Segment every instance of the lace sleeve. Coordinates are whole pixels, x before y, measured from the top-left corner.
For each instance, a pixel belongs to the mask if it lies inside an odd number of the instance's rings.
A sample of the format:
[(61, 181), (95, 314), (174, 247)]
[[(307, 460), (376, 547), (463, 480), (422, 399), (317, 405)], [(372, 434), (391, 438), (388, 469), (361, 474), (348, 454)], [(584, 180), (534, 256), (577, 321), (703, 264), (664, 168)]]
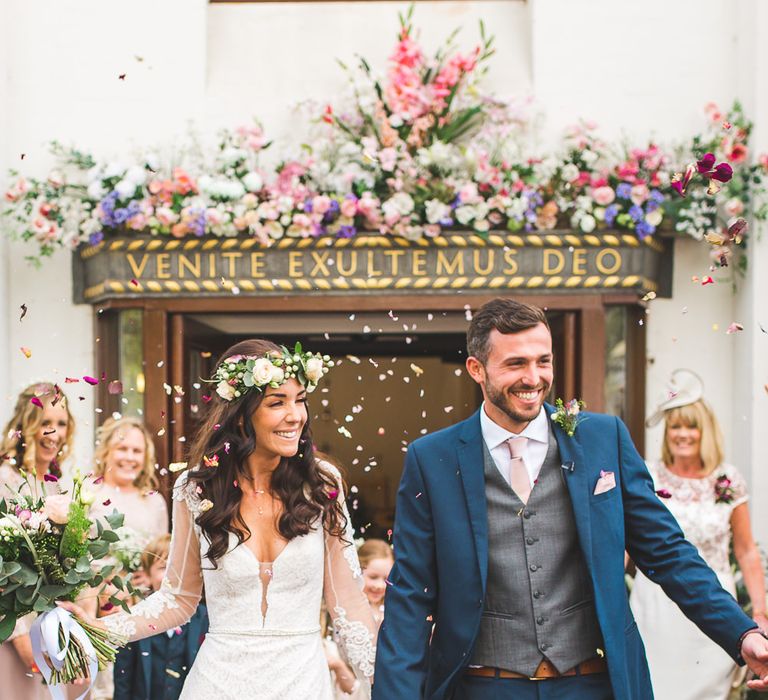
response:
[(186, 474), (181, 474), (174, 488), (172, 535), (166, 573), (160, 589), (131, 608), (131, 613), (120, 612), (102, 619), (116, 642), (135, 641), (185, 624), (194, 614), (201, 597), (202, 589), (202, 571), (200, 547), (200, 533), (194, 521), (195, 515), (200, 512), (200, 500), (188, 484)]
[[(368, 603), (363, 593), (362, 575), (353, 539), (354, 535), (346, 506), (343, 505), (347, 526), (343, 538), (326, 534), (324, 597), (327, 609), (332, 619), (335, 638), (341, 653), (365, 688), (369, 688), (374, 671), (376, 644), (376, 625)], [(345, 504), (340, 475), (335, 469), (329, 469), (338, 480), (339, 486), (337, 497), (341, 503)]]

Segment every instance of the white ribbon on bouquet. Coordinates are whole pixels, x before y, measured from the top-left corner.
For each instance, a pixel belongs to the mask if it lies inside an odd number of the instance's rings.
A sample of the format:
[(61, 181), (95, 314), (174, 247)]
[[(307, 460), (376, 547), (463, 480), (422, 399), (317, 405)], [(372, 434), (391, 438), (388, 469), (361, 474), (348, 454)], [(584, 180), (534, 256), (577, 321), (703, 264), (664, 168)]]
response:
[[(66, 700), (66, 696), (62, 688), (49, 684), (52, 672), (45, 654), (55, 670), (60, 671), (63, 667), (69, 645), (72, 638), (80, 642), (88, 662), (89, 682), (84, 691), (76, 700), (82, 700), (94, 684), (98, 667), (96, 651), (86, 632), (69, 611), (58, 607), (50, 611), (39, 615), (33, 624), (30, 633), (33, 655), (37, 666), (45, 679), (53, 700)], [(59, 645), (60, 627), (63, 631), (63, 646)]]

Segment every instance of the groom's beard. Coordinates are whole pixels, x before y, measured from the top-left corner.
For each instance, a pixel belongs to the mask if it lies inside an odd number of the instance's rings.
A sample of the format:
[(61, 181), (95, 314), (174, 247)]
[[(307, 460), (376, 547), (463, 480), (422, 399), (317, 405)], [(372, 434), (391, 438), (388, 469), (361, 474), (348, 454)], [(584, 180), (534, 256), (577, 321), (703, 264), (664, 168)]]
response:
[[(488, 401), (505, 414), (515, 423), (526, 423), (532, 421), (540, 412), (546, 396), (551, 388), (551, 384), (543, 382), (537, 387), (516, 386), (506, 390), (493, 384), (490, 380), (486, 371), (485, 384), (485, 392)], [(541, 399), (536, 406), (526, 409), (520, 410), (514, 407), (513, 403), (514, 399), (511, 395), (513, 391), (532, 391), (543, 388)]]

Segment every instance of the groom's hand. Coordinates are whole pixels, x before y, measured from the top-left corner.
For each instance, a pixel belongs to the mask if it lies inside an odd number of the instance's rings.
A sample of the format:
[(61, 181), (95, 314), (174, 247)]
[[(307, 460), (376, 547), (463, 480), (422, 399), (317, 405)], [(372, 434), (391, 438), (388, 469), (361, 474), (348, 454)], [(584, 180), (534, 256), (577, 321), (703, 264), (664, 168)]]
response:
[(741, 647), (741, 655), (749, 668), (758, 677), (753, 680), (748, 681), (747, 686), (751, 689), (760, 692), (764, 692), (768, 691), (768, 640), (756, 631), (757, 632), (748, 634), (744, 638)]

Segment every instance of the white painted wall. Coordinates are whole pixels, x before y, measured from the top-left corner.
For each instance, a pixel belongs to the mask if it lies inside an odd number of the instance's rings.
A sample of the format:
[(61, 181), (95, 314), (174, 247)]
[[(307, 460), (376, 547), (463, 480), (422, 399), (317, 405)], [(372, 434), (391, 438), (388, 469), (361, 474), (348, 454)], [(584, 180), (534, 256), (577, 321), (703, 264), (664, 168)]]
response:
[[(291, 139), (296, 122), (290, 111), (298, 100), (334, 98), (346, 85), (334, 59), (350, 62), (359, 51), (380, 67), (395, 39), (398, 12), (407, 9), (408, 2), (256, 3), (208, 5), (205, 0), (115, 1), (6, 0), (0, 4), (0, 162), (3, 172), (25, 152), (25, 170), (40, 174), (50, 162), (43, 145), (54, 137), (106, 156), (126, 156), (140, 147), (183, 140), (190, 121), (205, 135), (258, 116), (275, 139)], [(664, 141), (686, 136), (703, 125), (702, 105), (712, 99), (724, 106), (738, 95), (757, 124), (756, 139), (768, 149), (768, 7), (754, 0), (652, 0), (622, 4), (611, 0), (480, 0), (472, 1), (417, 2), (415, 20), (429, 49), (458, 24), (463, 26), (459, 43), (468, 47), (476, 37), (479, 17), (497, 35), (498, 52), (491, 64), (490, 85), (502, 95), (534, 92), (544, 117), (543, 138), (550, 143), (562, 127), (584, 116), (600, 122), (607, 136), (652, 134)], [(684, 240), (676, 245), (675, 298), (652, 302), (648, 320), (648, 410), (672, 369), (688, 365), (705, 376), (708, 396), (724, 424), (729, 456), (751, 478), (758, 536), (768, 543), (768, 475), (761, 428), (768, 423), (768, 396), (761, 387), (768, 379), (768, 337), (755, 328), (768, 298), (768, 242), (750, 242), (751, 272), (735, 296), (727, 282), (702, 288), (689, 279), (705, 272), (708, 264), (703, 247)], [(10, 397), (31, 379), (93, 372), (95, 341), (90, 306), (73, 306), (68, 254), (59, 254), (38, 272), (23, 264), (24, 248), (15, 244), (0, 252), (0, 332), (8, 340), (0, 350), (0, 397)], [(90, 460), (93, 393), (82, 388), (85, 401), (73, 400), (79, 423), (78, 451), (82, 461)], [(744, 322), (746, 330), (738, 336), (724, 335), (731, 320)], [(658, 455), (658, 431), (649, 433), (648, 455)], [(25, 321), (17, 321), (21, 302), (31, 309)], [(31, 347), (32, 359), (25, 359), (18, 347)]]

